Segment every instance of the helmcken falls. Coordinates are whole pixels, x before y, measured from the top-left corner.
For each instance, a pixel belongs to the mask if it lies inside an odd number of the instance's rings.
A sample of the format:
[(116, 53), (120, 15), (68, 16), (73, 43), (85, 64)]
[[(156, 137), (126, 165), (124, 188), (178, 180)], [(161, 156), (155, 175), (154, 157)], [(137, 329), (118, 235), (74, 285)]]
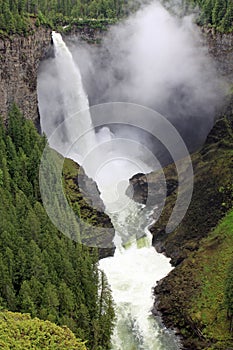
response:
[[(143, 147), (129, 140), (126, 145), (122, 144), (122, 139), (118, 140), (108, 127), (103, 126), (94, 133), (87, 95), (84, 90), (80, 71), (60, 34), (53, 32), (53, 40), (55, 55), (54, 63), (57, 70), (57, 79), (59, 86), (63, 113), (64, 117), (57, 134), (54, 127), (55, 123), (51, 119), (54, 113), (50, 115), (50, 122), (47, 118), (48, 114), (45, 103), (40, 103), (41, 123), (42, 129), (47, 135), (51, 142), (51, 146), (67, 157), (76, 161), (82, 165), (88, 176), (93, 178), (96, 182), (100, 191), (100, 195), (105, 205), (105, 210), (111, 219), (116, 232), (114, 241), (116, 248), (114, 256), (100, 260), (100, 268), (105, 272), (112, 290), (116, 311), (116, 322), (112, 340), (112, 349), (120, 350), (147, 349), (151, 350), (168, 349), (179, 349), (179, 341), (172, 332), (163, 327), (161, 321), (153, 316), (151, 311), (153, 306), (153, 288), (158, 280), (164, 277), (172, 269), (168, 259), (163, 255), (157, 253), (151, 244), (151, 235), (147, 229), (152, 220), (151, 215), (151, 210), (143, 210), (144, 206), (136, 203), (125, 194), (131, 177), (139, 172), (149, 172), (158, 166), (151, 155), (147, 155), (145, 164), (144, 160), (145, 156)], [(39, 81), (39, 103), (43, 98), (40, 93), (44, 81)], [(93, 151), (95, 156), (90, 156)]]

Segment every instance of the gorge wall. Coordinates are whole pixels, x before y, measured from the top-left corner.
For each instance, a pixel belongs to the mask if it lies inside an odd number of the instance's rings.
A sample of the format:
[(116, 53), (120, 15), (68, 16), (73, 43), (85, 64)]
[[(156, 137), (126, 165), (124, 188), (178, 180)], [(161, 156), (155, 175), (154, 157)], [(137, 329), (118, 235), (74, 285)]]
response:
[(209, 51), (210, 55), (215, 59), (217, 66), (219, 72), (228, 79), (229, 82), (233, 83), (233, 33), (225, 34), (217, 32), (213, 29), (207, 28), (203, 28), (202, 31), (204, 35)]
[[(44, 26), (38, 28), (34, 26), (31, 33), (26, 36), (20, 35), (4, 36), (0, 37), (0, 114), (5, 120), (10, 107), (13, 102), (17, 104), (27, 119), (38, 120), (39, 113), (38, 112), (37, 85), (37, 77), (39, 65), (48, 52), (51, 44), (51, 29)], [(98, 42), (101, 38), (106, 30), (108, 23), (102, 23), (101, 26), (91, 27), (85, 24), (74, 26), (66, 31), (65, 35), (70, 38), (78, 35), (81, 39), (91, 43)]]
[[(202, 349), (232, 349), (232, 335), (229, 330), (229, 321), (226, 316), (227, 312), (224, 302), (225, 285), (229, 266), (233, 255), (232, 241), (233, 237), (232, 224), (232, 199), (233, 157), (232, 153), (233, 139), (233, 98), (225, 112), (225, 116), (218, 120), (208, 137), (205, 144), (200, 151), (192, 155), (194, 174), (194, 190), (191, 203), (184, 219), (177, 229), (170, 234), (165, 234), (165, 226), (174, 204), (176, 197), (176, 187), (168, 196), (164, 212), (159, 221), (150, 228), (153, 238), (153, 243), (157, 250), (162, 251), (172, 258), (172, 263), (177, 267), (155, 287), (155, 299), (154, 314), (162, 313), (164, 322), (167, 327), (175, 327), (183, 338), (183, 349)], [(176, 178), (176, 171), (172, 165), (165, 170), (169, 180)]]
[[(208, 42), (210, 54), (214, 57), (218, 70), (226, 79), (229, 84), (229, 95), (225, 107), (200, 150), (192, 155), (194, 174), (194, 189), (191, 203), (183, 220), (173, 232), (168, 234), (165, 229), (177, 197), (178, 180), (175, 166), (171, 164), (164, 169), (167, 185), (167, 197), (165, 207), (159, 220), (150, 227), (153, 238), (153, 244), (157, 251), (163, 252), (170, 257), (175, 269), (164, 279), (159, 282), (155, 288), (155, 295), (154, 314), (162, 315), (164, 323), (168, 327), (176, 328), (183, 340), (183, 349), (189, 350), (220, 349), (233, 349), (232, 335), (229, 330), (229, 322), (226, 317), (227, 311), (224, 302), (224, 293), (228, 267), (232, 258), (233, 251), (232, 244), (233, 237), (232, 224), (232, 209), (233, 201), (232, 197), (233, 159), (232, 151), (233, 145), (233, 96), (232, 92), (233, 76), (233, 35), (220, 34), (210, 30), (203, 29), (204, 37)], [(157, 179), (156, 172), (146, 175), (140, 174), (131, 179), (135, 201), (145, 203), (147, 198), (148, 186), (156, 189)]]
[[(29, 36), (14, 35), (10, 37), (0, 36), (0, 114), (5, 120), (10, 106), (15, 101), (27, 118), (35, 120), (38, 118), (38, 110), (36, 84), (37, 84), (37, 74), (40, 61), (44, 58), (49, 49), (51, 41), (51, 29), (42, 26), (38, 28), (34, 27), (33, 31)], [(217, 63), (220, 73), (229, 79), (233, 81), (233, 34), (224, 34), (216, 33), (212, 30), (208, 29), (203, 29), (204, 37), (208, 45), (210, 54), (214, 57)], [(65, 35), (72, 40), (72, 38), (78, 35), (81, 39), (94, 44), (99, 42), (108, 28), (109, 23), (94, 24), (92, 26), (85, 24), (77, 25), (67, 29)]]
[(0, 37), (0, 114), (5, 119), (12, 103), (15, 102), (19, 107), (27, 119), (31, 119), (36, 120), (38, 117), (37, 94), (37, 73), (40, 61), (43, 59), (49, 47), (51, 40), (51, 29), (44, 27), (37, 28), (35, 27), (32, 33), (27, 36), (15, 35), (8, 37)]

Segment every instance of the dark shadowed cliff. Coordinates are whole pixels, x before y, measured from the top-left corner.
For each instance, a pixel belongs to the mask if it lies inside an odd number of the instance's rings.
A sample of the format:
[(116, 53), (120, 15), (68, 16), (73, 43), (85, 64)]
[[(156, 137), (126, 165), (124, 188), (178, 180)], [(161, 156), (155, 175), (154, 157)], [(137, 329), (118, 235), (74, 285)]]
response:
[[(229, 322), (224, 297), (227, 274), (233, 254), (232, 194), (233, 164), (233, 99), (231, 90), (225, 107), (201, 149), (192, 155), (192, 159), (194, 171), (194, 189), (191, 203), (185, 217), (179, 226), (171, 233), (167, 234), (165, 228), (172, 211), (177, 195), (178, 180), (174, 165), (170, 165), (164, 169), (168, 188), (166, 204), (160, 219), (150, 227), (153, 238), (153, 244), (158, 251), (165, 253), (176, 267), (172, 272), (155, 287), (155, 297), (154, 314), (163, 315), (164, 324), (168, 327), (175, 327), (183, 338), (184, 349), (233, 349), (233, 339), (229, 329)], [(219, 70), (232, 85), (233, 82), (233, 56), (232, 35), (217, 34), (205, 31), (209, 45), (210, 52), (215, 58)], [(145, 202), (148, 188), (146, 181), (156, 185), (157, 173), (152, 173), (146, 176), (140, 175), (131, 179), (135, 200)]]

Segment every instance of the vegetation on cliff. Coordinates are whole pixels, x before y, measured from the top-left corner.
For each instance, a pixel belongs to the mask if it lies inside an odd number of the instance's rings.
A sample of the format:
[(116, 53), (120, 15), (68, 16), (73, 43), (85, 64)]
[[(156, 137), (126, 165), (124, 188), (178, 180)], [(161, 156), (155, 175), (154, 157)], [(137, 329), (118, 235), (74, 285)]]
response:
[[(87, 349), (108, 349), (110, 345), (110, 337), (113, 325), (114, 313), (109, 287), (103, 274), (98, 271), (98, 250), (88, 248), (67, 238), (54, 227), (48, 217), (42, 204), (40, 196), (38, 174), (41, 155), (47, 140), (38, 134), (32, 122), (24, 119), (16, 106), (14, 104), (9, 115), (7, 127), (0, 123), (0, 214), (1, 218), (0, 225), (0, 304), (2, 308), (17, 312), (30, 313), (32, 317), (36, 317), (53, 322), (59, 325), (67, 325), (79, 339), (87, 340)], [(67, 176), (70, 180), (70, 172), (74, 173), (78, 171), (69, 160), (69, 166), (63, 170), (65, 184)], [(81, 213), (83, 208), (79, 207), (78, 199), (75, 206)], [(94, 212), (91, 219), (94, 220)]]
[[(185, 218), (176, 230), (170, 235), (165, 234), (164, 228), (173, 206), (176, 196), (176, 189), (168, 196), (165, 210), (162, 217), (151, 229), (154, 236), (153, 242), (158, 249), (166, 252), (177, 266), (165, 279), (161, 281), (155, 289), (158, 299), (156, 303), (156, 309), (162, 311), (166, 326), (177, 327), (184, 338), (184, 349), (222, 349), (231, 348), (233, 344), (232, 324), (233, 286), (232, 274), (233, 232), (233, 198), (232, 193), (233, 163), (233, 109), (231, 104), (227, 109), (224, 117), (218, 121), (207, 139), (206, 143), (202, 149), (192, 156), (194, 168), (194, 192), (191, 204)], [(166, 169), (168, 177), (174, 178), (175, 174), (171, 166)]]
[(226, 349), (227, 346), (232, 346), (233, 342), (233, 335), (231, 331), (231, 321), (232, 311), (233, 296), (232, 283), (232, 277), (233, 231), (233, 211), (231, 210), (218, 225), (215, 230), (211, 232), (209, 236), (201, 242), (201, 249), (189, 259), (193, 260), (195, 267), (199, 271), (198, 276), (194, 271), (194, 278), (200, 285), (193, 294), (190, 304), (189, 315), (192, 321), (200, 330), (203, 338), (206, 342), (212, 344), (208, 347), (211, 349)]
[(81, 24), (86, 23), (87, 19), (98, 19), (98, 22), (88, 20), (88, 24), (91, 26), (101, 26), (101, 20), (107, 19), (111, 24), (114, 19), (117, 19), (125, 16), (129, 11), (138, 7), (138, 2), (122, 0), (92, 0), (88, 1), (76, 0), (67, 0), (63, 1), (55, 0), (48, 1), (42, 0), (0, 0), (0, 31), (12, 34), (16, 33), (25, 34), (30, 30), (30, 17), (35, 16), (36, 20), (35, 24), (38, 26), (42, 24), (47, 25), (51, 27), (62, 26), (77, 22)]
[[(90, 26), (104, 28), (106, 23), (114, 23), (116, 20), (126, 16), (133, 11), (137, 10), (143, 2), (147, 4), (148, 0), (137, 1), (129, 0), (68, 0), (64, 1), (54, 0), (49, 1), (41, 0), (0, 0), (0, 32), (11, 34), (17, 33), (22, 34), (30, 33), (31, 27), (30, 17), (35, 17), (35, 25), (47, 25), (53, 28), (59, 26), (63, 26), (75, 23), (79, 25), (87, 24)], [(199, 8), (201, 12), (198, 21), (200, 25), (208, 25), (213, 27), (222, 32), (232, 32), (233, 28), (233, 4), (232, 0), (187, 0), (179, 5), (185, 8), (184, 4)], [(169, 3), (171, 0), (164, 0), (164, 3)]]
[(201, 11), (198, 21), (200, 25), (208, 25), (213, 27), (222, 32), (233, 32), (233, 4), (232, 0), (185, 0), (194, 6), (198, 6)]
[(99, 250), (101, 257), (112, 255), (115, 249), (113, 242), (115, 233), (110, 219), (104, 212), (104, 206), (99, 194), (98, 188), (94, 182), (86, 176), (83, 169), (80, 167), (70, 159), (66, 159), (63, 166), (64, 186), (66, 197), (75, 214), (80, 218), (79, 223), (78, 231), (81, 232), (80, 236), (81, 242), (91, 246), (93, 245), (100, 247)]
[(0, 347), (5, 350), (10, 349), (20, 350), (21, 349), (32, 349), (63, 350), (67, 349), (72, 350), (86, 350), (86, 347), (84, 343), (76, 339), (73, 333), (66, 327), (60, 327), (48, 321), (42, 321), (37, 318), (31, 319), (30, 314), (24, 314), (8, 312), (0, 312)]

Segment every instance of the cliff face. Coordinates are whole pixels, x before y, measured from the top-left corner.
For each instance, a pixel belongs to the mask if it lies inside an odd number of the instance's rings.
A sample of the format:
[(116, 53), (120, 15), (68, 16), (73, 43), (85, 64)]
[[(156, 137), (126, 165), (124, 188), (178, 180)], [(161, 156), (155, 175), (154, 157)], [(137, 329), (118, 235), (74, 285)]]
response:
[[(233, 97), (231, 97), (228, 104), (222, 112), (223, 117), (218, 120), (208, 136), (206, 141), (201, 150), (193, 155), (192, 159), (194, 171), (194, 191), (191, 203), (186, 216), (176, 231), (169, 235), (166, 235), (165, 228), (175, 202), (177, 193), (178, 181), (175, 168), (172, 164), (164, 169), (167, 185), (167, 199), (165, 208), (160, 219), (150, 229), (153, 235), (153, 243), (157, 250), (165, 253), (171, 257), (174, 265), (178, 264), (187, 256), (190, 251), (198, 249), (200, 239), (208, 234), (209, 230), (214, 227), (225, 214), (231, 205), (228, 200), (230, 194), (229, 191), (218, 191), (220, 187), (231, 183), (233, 177), (232, 168), (232, 155), (230, 151), (232, 146), (233, 120)], [(230, 84), (233, 84), (233, 34), (226, 34), (216, 33), (212, 30), (203, 29), (204, 39), (208, 43), (209, 52), (214, 59), (219, 72), (223, 75)], [(147, 200), (147, 191), (148, 185), (156, 190), (159, 174), (153, 173), (146, 176), (139, 174), (130, 180), (134, 195), (134, 200), (145, 204)], [(223, 207), (222, 203), (229, 203)], [(225, 162), (223, 167), (224, 157)]]
[[(165, 252), (167, 256), (171, 257), (173, 265), (178, 265), (188, 256), (190, 252), (198, 249), (202, 238), (208, 235), (209, 231), (216, 226), (219, 221), (231, 207), (231, 185), (233, 176), (232, 161), (232, 148), (233, 144), (232, 140), (233, 128), (233, 101), (225, 112), (229, 116), (220, 119), (215, 125), (211, 132), (208, 136), (205, 144), (200, 151), (192, 155), (192, 161), (194, 172), (194, 188), (191, 202), (187, 212), (184, 218), (176, 230), (169, 234), (167, 234), (165, 229), (175, 204), (179, 180), (177, 175), (175, 166), (172, 164), (163, 169), (166, 178), (167, 190), (167, 197), (165, 207), (159, 220), (149, 228), (153, 236), (153, 244), (158, 252)], [(156, 201), (159, 196), (159, 183), (160, 173), (153, 172), (147, 176), (141, 175), (133, 177), (130, 181), (133, 188), (134, 200), (143, 203), (147, 203), (147, 188), (150, 187), (150, 195), (153, 195), (152, 191), (155, 191), (155, 204), (159, 205)], [(157, 208), (154, 214), (155, 220), (157, 216)]]
[(64, 34), (68, 40), (77, 39), (77, 36), (82, 40), (88, 43), (93, 44), (98, 44), (104, 36), (106, 32), (111, 25), (108, 21), (101, 21), (101, 24), (100, 22), (90, 21), (89, 24), (81, 23), (75, 25), (75, 24), (65, 30)]
[(36, 88), (37, 82), (37, 72), (39, 63), (44, 56), (49, 47), (51, 40), (51, 31), (47, 28), (40, 27), (40, 28), (35, 29), (34, 33), (26, 37), (17, 35), (8, 38), (6, 37), (0, 38), (0, 114), (5, 120), (10, 106), (13, 102), (17, 103), (26, 118), (34, 120), (38, 119), (37, 92)]
[[(167, 327), (175, 327), (183, 338), (183, 349), (191, 350), (200, 349), (233, 349), (232, 335), (229, 331), (229, 322), (226, 317), (227, 311), (224, 302), (224, 293), (228, 267), (232, 258), (232, 241), (233, 237), (232, 218), (232, 210), (233, 200), (232, 196), (233, 162), (233, 95), (222, 114), (224, 116), (217, 121), (200, 151), (192, 155), (194, 174), (194, 190), (191, 203), (185, 217), (179, 226), (170, 234), (166, 233), (165, 228), (175, 203), (177, 195), (178, 180), (174, 164), (164, 168), (168, 188), (166, 204), (161, 216), (157, 222), (150, 227), (153, 238), (153, 244), (157, 250), (172, 258), (172, 262), (176, 267), (166, 278), (159, 282), (155, 289), (155, 297), (154, 314), (162, 314), (164, 322)], [(214, 58), (220, 73), (225, 76), (229, 83), (233, 85), (233, 34), (223, 35), (204, 30), (209, 46), (209, 51)], [(156, 187), (158, 174), (152, 173), (146, 176), (141, 175), (130, 180), (134, 191), (134, 199), (140, 202), (146, 202), (148, 184), (145, 181)], [(226, 215), (230, 210), (230, 214)]]
[[(6, 120), (7, 113), (12, 102), (16, 102), (19, 107), (27, 118), (35, 120), (38, 118), (37, 91), (36, 90), (37, 74), (39, 63), (45, 56), (50, 47), (51, 39), (51, 30), (47, 28), (41, 27), (39, 28), (34, 28), (34, 33), (26, 37), (17, 35), (11, 37), (0, 38), (0, 114)], [(204, 36), (209, 47), (209, 52), (216, 60), (220, 73), (225, 76), (228, 80), (233, 81), (233, 34), (221, 34), (207, 29), (203, 29)], [(104, 35), (109, 25), (108, 23), (103, 23), (101, 27), (91, 27), (87, 25), (74, 26), (66, 32), (67, 39), (71, 40), (78, 35), (82, 39), (91, 43), (98, 43)]]
[[(0, 37), (0, 114), (5, 120), (11, 104), (15, 102), (23, 113), (26, 118), (39, 121), (37, 93), (37, 73), (40, 62), (46, 55), (51, 47), (51, 29), (44, 27), (34, 28), (33, 33), (27, 36), (15, 35), (11, 37)], [(68, 41), (78, 36), (83, 40), (90, 43), (98, 43), (104, 35), (109, 25), (107, 22), (98, 26), (83, 24), (77, 25), (67, 30), (64, 34)]]
[(217, 68), (222, 75), (230, 82), (233, 83), (233, 33), (225, 34), (220, 33), (216, 33), (213, 29), (209, 29), (203, 28), (203, 32), (209, 51), (210, 55), (214, 58), (217, 65)]

